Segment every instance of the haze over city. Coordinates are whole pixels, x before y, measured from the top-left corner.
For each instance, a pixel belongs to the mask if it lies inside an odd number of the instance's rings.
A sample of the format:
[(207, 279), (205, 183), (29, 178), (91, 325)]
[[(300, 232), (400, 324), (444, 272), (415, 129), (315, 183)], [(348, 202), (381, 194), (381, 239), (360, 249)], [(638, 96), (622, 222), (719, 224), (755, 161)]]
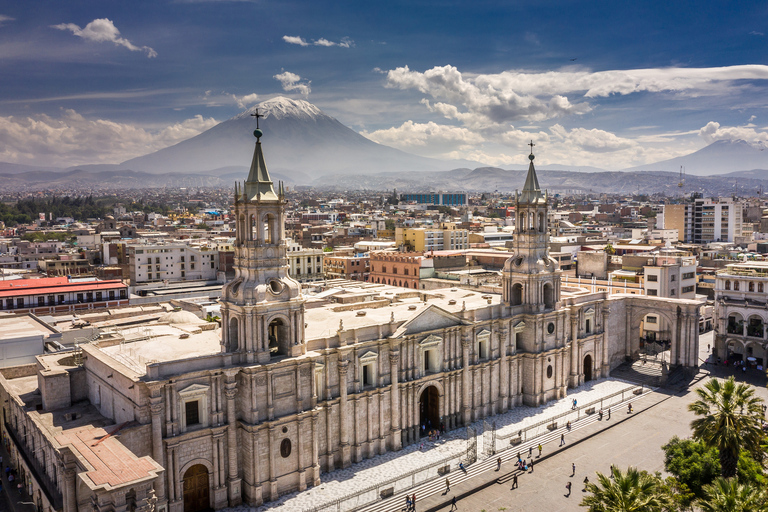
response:
[(764, 115), (768, 69), (765, 61), (767, 8), (762, 2), (719, 3), (527, 2), (294, 2), (177, 0), (164, 2), (0, 2), (0, 162), (60, 167), (98, 163), (119, 163), (186, 140), (260, 102), (281, 95), (309, 101), (368, 139), (417, 155), (504, 167), (525, 164), (525, 143), (534, 138), (539, 145), (539, 162), (617, 170), (689, 154), (719, 140), (743, 140), (761, 150), (768, 137)]

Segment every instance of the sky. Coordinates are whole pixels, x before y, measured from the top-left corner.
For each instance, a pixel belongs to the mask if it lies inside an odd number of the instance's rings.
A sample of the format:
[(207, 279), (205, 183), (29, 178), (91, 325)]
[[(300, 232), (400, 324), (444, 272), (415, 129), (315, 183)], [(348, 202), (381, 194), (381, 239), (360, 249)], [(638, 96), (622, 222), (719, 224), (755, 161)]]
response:
[(377, 142), (420, 155), (445, 159), (462, 158), (502, 167), (527, 163), (528, 141), (534, 140), (537, 163), (617, 169), (640, 165), (691, 153), (717, 140), (742, 139), (761, 147), (768, 144), (768, 2), (762, 1), (505, 1), (223, 0), (134, 0), (127, 2), (96, 0), (0, 0), (0, 162), (62, 167), (91, 163), (116, 163), (166, 147), (193, 136), (262, 101), (281, 95), (309, 101), (357, 132)]

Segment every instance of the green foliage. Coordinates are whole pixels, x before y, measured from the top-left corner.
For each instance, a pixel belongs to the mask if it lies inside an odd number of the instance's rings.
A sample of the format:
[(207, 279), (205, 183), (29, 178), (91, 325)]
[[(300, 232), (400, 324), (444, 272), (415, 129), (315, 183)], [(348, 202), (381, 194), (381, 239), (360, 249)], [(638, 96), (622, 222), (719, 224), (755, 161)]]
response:
[(768, 494), (766, 490), (743, 484), (734, 478), (727, 479), (720, 477), (713, 483), (706, 486), (703, 490), (704, 497), (696, 502), (703, 512), (768, 512)]
[(323, 250), (324, 253), (328, 253), (333, 252), (333, 248), (331, 247), (324, 247)]
[(386, 219), (385, 222), (385, 226), (386, 230), (390, 230), (394, 231), (396, 229), (396, 225), (394, 220), (392, 219)]
[(764, 436), (759, 424), (762, 413), (762, 400), (754, 395), (754, 388), (744, 383), (735, 384), (733, 376), (723, 383), (715, 378), (711, 379), (701, 388), (696, 389), (699, 399), (687, 407), (699, 417), (691, 423), (694, 439), (700, 440), (707, 446), (717, 448), (721, 466), (721, 475), (726, 478), (736, 476), (741, 452), (745, 451), (762, 461), (761, 441)]
[(208, 231), (212, 229), (212, 227), (205, 223), (199, 223), (195, 226), (197, 229), (201, 229), (206, 230)]
[(662, 446), (665, 456), (665, 470), (675, 476), (680, 483), (687, 486), (698, 498), (702, 497), (702, 487), (712, 482), (720, 475), (721, 467), (716, 447), (709, 448), (701, 442), (688, 439), (682, 440), (675, 435), (668, 443)]
[(68, 233), (58, 232), (47, 232), (29, 231), (21, 235), (20, 239), (32, 242), (58, 241), (63, 242), (76, 240), (76, 237)]
[(612, 478), (597, 472), (598, 484), (590, 482), (585, 485), (588, 495), (584, 497), (580, 505), (588, 508), (589, 512), (628, 512), (633, 511), (658, 512), (673, 511), (677, 509), (677, 505), (670, 495), (664, 492), (665, 488), (664, 482), (657, 476), (629, 467), (625, 473), (615, 467), (612, 472)]
[(605, 253), (609, 255), (614, 255), (616, 251), (615, 250), (613, 246), (610, 243), (606, 245), (604, 249)]

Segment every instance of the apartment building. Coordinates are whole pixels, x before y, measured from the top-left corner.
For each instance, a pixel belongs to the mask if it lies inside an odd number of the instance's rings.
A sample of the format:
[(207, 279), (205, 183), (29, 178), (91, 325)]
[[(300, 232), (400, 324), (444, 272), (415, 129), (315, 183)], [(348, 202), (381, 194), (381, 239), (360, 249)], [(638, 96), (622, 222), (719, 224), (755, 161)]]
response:
[(369, 253), (357, 253), (350, 255), (326, 255), (323, 261), (325, 278), (328, 279), (346, 279), (362, 281), (369, 281), (370, 267), (370, 262)]
[(663, 229), (678, 229), (678, 240), (689, 243), (704, 244), (711, 242), (732, 242), (737, 238), (742, 236), (743, 213), (745, 202), (729, 198), (694, 198), (691, 202), (683, 204), (664, 205), (663, 212)]
[(324, 265), (325, 255), (322, 249), (312, 248), (306, 248), (290, 239), (287, 243), (287, 256), (289, 263), (289, 275), (298, 281), (303, 283), (323, 280), (325, 278), (324, 273)]
[(436, 228), (410, 228), (400, 227), (396, 228), (395, 237), (396, 245), (404, 248), (410, 251), (421, 252), (425, 252), (447, 250), (464, 250), (469, 248), (469, 237), (468, 230), (462, 229), (456, 229), (454, 225), (446, 224)]
[(421, 267), (424, 257), (421, 253), (385, 252), (376, 252), (371, 254), (371, 282), (418, 289)]
[(63, 276), (34, 279), (21, 279), (6, 281), (0, 281), (0, 310), (18, 313), (50, 314), (105, 307), (113, 307), (128, 304), (127, 286), (120, 280), (77, 280)]
[(219, 265), (219, 253), (214, 245), (189, 245), (182, 242), (168, 243), (137, 244), (128, 246), (129, 262), (129, 277), (133, 286), (140, 284), (165, 281), (170, 282), (191, 281), (195, 280), (216, 281)]
[(658, 254), (648, 255), (649, 261), (643, 268), (644, 276), (644, 290), (646, 295), (670, 298), (695, 299), (697, 261), (696, 257), (662, 253)]

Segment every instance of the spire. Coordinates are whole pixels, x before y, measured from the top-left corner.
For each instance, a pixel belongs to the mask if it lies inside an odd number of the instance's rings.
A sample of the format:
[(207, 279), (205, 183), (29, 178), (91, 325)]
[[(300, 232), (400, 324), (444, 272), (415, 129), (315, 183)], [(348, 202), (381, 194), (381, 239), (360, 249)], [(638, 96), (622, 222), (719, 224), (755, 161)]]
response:
[(545, 202), (545, 199), (541, 191), (533, 162), (535, 158), (533, 154), (532, 149), (535, 144), (531, 140), (531, 152), (528, 158), (530, 161), (528, 172), (526, 179), (520, 198), (521, 203), (535, 204), (536, 203)]
[(258, 119), (263, 116), (259, 114), (257, 109), (253, 116), (257, 118), (257, 128), (253, 133), (257, 140), (251, 165), (248, 177), (245, 184), (245, 195), (247, 200), (278, 200), (278, 197), (274, 190), (273, 183), (267, 169), (262, 150), (260, 139), (263, 133), (258, 127)]

